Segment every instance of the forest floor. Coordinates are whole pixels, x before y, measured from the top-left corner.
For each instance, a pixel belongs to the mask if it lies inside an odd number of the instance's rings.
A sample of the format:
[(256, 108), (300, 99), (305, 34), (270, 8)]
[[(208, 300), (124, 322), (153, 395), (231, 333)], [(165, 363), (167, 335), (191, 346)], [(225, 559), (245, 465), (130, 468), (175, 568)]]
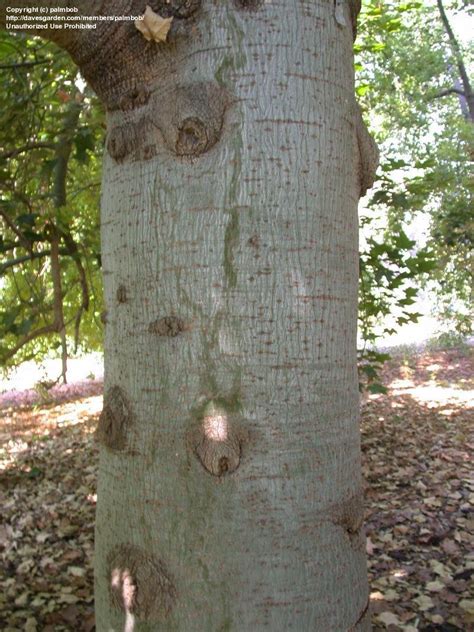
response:
[[(473, 350), (461, 349), (395, 357), (384, 369), (383, 380), (388, 389), (387, 395), (372, 395), (362, 407), (362, 447), (366, 480), (367, 540), (374, 630), (441, 632), (474, 630), (474, 567), (474, 483), (471, 467), (474, 442), (472, 423), (474, 408)], [(92, 384), (92, 393), (77, 399), (25, 407), (13, 406), (0, 410), (0, 489), (3, 519), (0, 528), (0, 629), (4, 631), (44, 632), (61, 631), (90, 632), (94, 630), (92, 557), (93, 553), (93, 526), (96, 497), (97, 450), (93, 434), (102, 403), (96, 384)]]

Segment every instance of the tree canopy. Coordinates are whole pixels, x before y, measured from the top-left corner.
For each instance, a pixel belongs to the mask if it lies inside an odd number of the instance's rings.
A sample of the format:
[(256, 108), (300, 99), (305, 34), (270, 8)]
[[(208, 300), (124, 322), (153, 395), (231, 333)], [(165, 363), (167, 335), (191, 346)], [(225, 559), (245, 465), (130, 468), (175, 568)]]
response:
[[(394, 331), (392, 323), (376, 329), (388, 314), (393, 314), (396, 327), (419, 318), (414, 308), (420, 286), (431, 290), (439, 317), (451, 322), (460, 333), (470, 333), (469, 307), (472, 300), (473, 276), (472, 247), (473, 241), (472, 192), (473, 101), (468, 72), (473, 52), (458, 39), (450, 21), (455, 12), (472, 13), (469, 3), (458, 0), (386, 1), (366, 0), (362, 5), (356, 47), (357, 94), (368, 123), (382, 150), (378, 181), (361, 212), (362, 247), (361, 252), (360, 319), (362, 369), (372, 389), (378, 389), (377, 367), (386, 357), (373, 350), (378, 338)], [(101, 107), (65, 53), (52, 44), (28, 35), (5, 33), (0, 34), (0, 159), (1, 269), (0, 359), (6, 368), (27, 359), (41, 358), (53, 348), (63, 355), (63, 376), (70, 351), (101, 349), (102, 332), (101, 313), (103, 309), (100, 272), (99, 215), (100, 168), (105, 124)], [(421, 216), (424, 235), (414, 235), (413, 222)]]

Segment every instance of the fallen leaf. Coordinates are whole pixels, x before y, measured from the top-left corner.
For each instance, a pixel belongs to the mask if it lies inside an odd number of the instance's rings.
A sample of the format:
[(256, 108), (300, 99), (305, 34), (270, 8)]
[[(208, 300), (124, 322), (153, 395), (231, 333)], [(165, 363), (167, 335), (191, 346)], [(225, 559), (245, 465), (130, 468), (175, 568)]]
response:
[(393, 613), (387, 611), (377, 615), (378, 619), (387, 626), (392, 625), (400, 625), (400, 619)]
[(147, 5), (142, 19), (135, 21), (135, 26), (143, 35), (147, 41), (164, 42), (166, 41), (168, 33), (170, 29), (173, 18), (163, 18), (152, 10), (150, 6)]
[(33, 617), (29, 617), (26, 622), (24, 628), (25, 632), (36, 632), (37, 628), (37, 621)]
[(459, 606), (464, 610), (470, 614), (474, 614), (474, 600), (473, 600), (464, 599), (459, 602)]
[(431, 597), (424, 595), (420, 595), (420, 596), (414, 599), (414, 600), (418, 605), (421, 611), (425, 611), (430, 609), (434, 607), (434, 603)]

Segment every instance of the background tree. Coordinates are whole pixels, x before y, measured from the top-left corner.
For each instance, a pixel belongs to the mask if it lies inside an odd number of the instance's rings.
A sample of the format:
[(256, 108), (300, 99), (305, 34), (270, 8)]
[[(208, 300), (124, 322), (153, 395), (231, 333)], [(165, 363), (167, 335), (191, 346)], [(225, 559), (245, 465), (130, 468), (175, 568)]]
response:
[(101, 343), (99, 316), (101, 308), (101, 281), (98, 274), (100, 261), (98, 214), (98, 197), (100, 178), (99, 154), (103, 135), (101, 109), (92, 106), (94, 99), (66, 54), (43, 40), (0, 33), (1, 62), (0, 121), (2, 132), (0, 156), (2, 177), (0, 181), (2, 233), (0, 241), (3, 307), (0, 320), (1, 357), (3, 366), (42, 356), (52, 347), (61, 346), (63, 361), (62, 375), (65, 380), (68, 339), (76, 347), (81, 343), (83, 349), (97, 348)]
[[(371, 112), (372, 128), (381, 147), (381, 175), (377, 189), (369, 199), (363, 221), (366, 225), (367, 245), (362, 254), (361, 315), (363, 338), (373, 343), (376, 337), (374, 325), (386, 313), (398, 310), (397, 323), (418, 318), (406, 308), (415, 301), (421, 279), (432, 296), (433, 310), (438, 317), (454, 326), (462, 334), (470, 334), (473, 279), (472, 245), (473, 241), (472, 218), (468, 210), (472, 205), (472, 188), (471, 175), (473, 128), (468, 102), (473, 99), (467, 69), (472, 58), (472, 50), (461, 45), (450, 26), (448, 14), (461, 10), (466, 14), (473, 9), (461, 2), (386, 2), (381, 3), (366, 2), (363, 8), (359, 40), (357, 46), (358, 94), (364, 108)], [(416, 241), (406, 236), (414, 234), (413, 221), (418, 227)]]
[[(472, 276), (472, 221), (467, 211), (472, 201), (470, 173), (472, 134), (468, 102), (472, 93), (467, 70), (473, 53), (460, 44), (449, 20), (454, 11), (470, 11), (464, 2), (378, 2), (367, 0), (363, 5), (357, 52), (357, 91), (365, 109), (377, 114), (373, 131), (384, 149), (377, 189), (362, 214), (361, 273), (359, 313), (361, 367), (371, 390), (382, 390), (376, 371), (387, 355), (376, 350), (379, 339), (420, 316), (416, 306), (421, 286), (431, 293), (434, 311), (464, 335), (471, 332)], [(103, 138), (102, 110), (92, 106), (90, 93), (81, 94), (84, 84), (66, 56), (43, 41), (17, 34), (15, 45), (10, 34), (1, 36), (2, 126), (2, 221), (4, 225), (2, 247), (2, 291), (4, 308), (0, 324), (2, 365), (8, 367), (30, 358), (41, 359), (54, 347), (87, 350), (102, 348), (100, 259), (98, 224), (100, 149)], [(80, 112), (76, 132), (70, 139), (73, 150), (67, 161), (70, 195), (66, 206), (52, 212), (55, 180), (61, 172), (55, 168), (58, 141), (68, 108)], [(62, 292), (54, 290), (51, 260), (51, 215), (64, 225), (59, 247)], [(414, 217), (431, 218), (424, 242), (411, 228)], [(71, 235), (79, 252), (72, 256), (64, 234)], [(65, 336), (57, 336), (61, 319), (65, 321)], [(426, 20), (437, 27), (426, 32)], [(82, 107), (74, 108), (79, 98)]]

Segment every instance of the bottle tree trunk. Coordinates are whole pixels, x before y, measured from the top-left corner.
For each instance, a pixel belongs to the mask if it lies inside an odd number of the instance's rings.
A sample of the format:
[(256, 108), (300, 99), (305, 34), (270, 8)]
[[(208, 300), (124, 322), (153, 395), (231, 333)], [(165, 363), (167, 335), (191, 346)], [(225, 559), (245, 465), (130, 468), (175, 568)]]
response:
[(372, 180), (376, 152), (365, 131), (354, 98), (352, 43), (357, 1), (157, 0), (149, 3), (158, 16), (174, 18), (165, 42), (153, 41), (151, 26), (138, 30), (131, 24), (108, 25), (98, 32), (77, 35), (69, 50), (109, 110), (104, 168), (101, 223), (106, 315), (104, 408), (97, 432), (101, 447), (96, 533), (96, 618), (98, 631), (258, 632), (369, 630), (360, 458), (356, 361), (356, 323), (358, 271), (357, 202)]

